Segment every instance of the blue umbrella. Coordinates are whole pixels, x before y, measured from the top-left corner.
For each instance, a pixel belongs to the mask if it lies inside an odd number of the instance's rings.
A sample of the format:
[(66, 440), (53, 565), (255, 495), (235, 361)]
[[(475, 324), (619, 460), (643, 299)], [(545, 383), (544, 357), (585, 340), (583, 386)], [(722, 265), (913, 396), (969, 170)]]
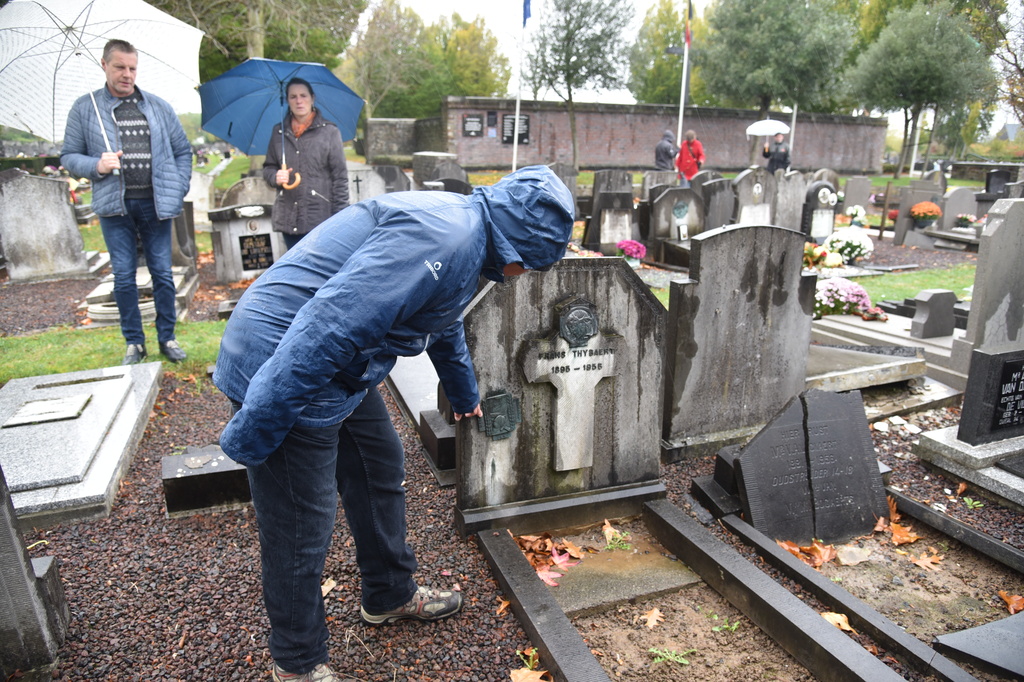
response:
[(340, 80), (323, 64), (252, 58), (198, 87), (202, 105), (202, 129), (230, 143), (246, 154), (266, 154), (274, 124), (281, 123), (287, 111), (286, 85), (292, 78), (297, 77), (309, 82), (314, 91), (316, 107), (324, 117), (338, 125), (343, 140), (355, 139), (356, 124), (364, 103), (362, 98)]

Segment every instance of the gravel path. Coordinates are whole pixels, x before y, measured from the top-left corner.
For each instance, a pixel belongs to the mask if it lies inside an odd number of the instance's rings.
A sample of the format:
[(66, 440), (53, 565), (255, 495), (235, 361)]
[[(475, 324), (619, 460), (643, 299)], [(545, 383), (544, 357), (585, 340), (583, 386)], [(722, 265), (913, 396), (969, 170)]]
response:
[[(257, 534), (251, 508), (175, 519), (165, 518), (160, 475), (161, 457), (215, 442), (228, 414), (224, 398), (208, 383), (166, 373), (148, 427), (109, 518), (33, 531), (24, 536), (33, 556), (57, 555), (73, 620), (53, 679), (68, 680), (265, 680), (270, 663), (265, 640), (267, 624), (261, 605)], [(325, 573), (338, 584), (326, 597), (334, 666), (359, 680), (420, 682), (445, 680), (480, 682), (508, 679), (509, 671), (521, 666), (515, 651), (531, 645), (510, 611), (497, 614), (500, 592), (475, 544), (458, 538), (453, 526), (454, 490), (436, 486), (415, 432), (385, 395), (406, 446), (410, 538), (419, 558), (421, 580), (438, 586), (458, 585), (467, 595), (466, 615), (429, 626), (408, 623), (372, 629), (360, 624), (353, 549), (344, 521), (339, 518)], [(74, 307), (93, 288), (95, 280), (17, 284), (0, 281), (0, 335), (18, 334), (76, 322)], [(917, 499), (929, 502), (945, 500), (957, 484), (925, 469), (910, 452), (912, 435), (895, 429), (891, 434), (873, 433), (880, 459), (893, 468), (893, 482)], [(984, 514), (958, 513), (963, 520), (1024, 550), (1024, 526), (1020, 515), (989, 503)], [(691, 477), (712, 472), (713, 460), (708, 458), (663, 467), (662, 475), (672, 501), (686, 508)], [(190, 310), (190, 320), (215, 319), (218, 301), (234, 293), (213, 283), (213, 267), (207, 255), (200, 264), (201, 286)], [(972, 259), (966, 254), (916, 251), (882, 243), (874, 255), (877, 263), (928, 262), (941, 267)], [(951, 408), (915, 415), (911, 420), (926, 430), (954, 423), (959, 410)]]

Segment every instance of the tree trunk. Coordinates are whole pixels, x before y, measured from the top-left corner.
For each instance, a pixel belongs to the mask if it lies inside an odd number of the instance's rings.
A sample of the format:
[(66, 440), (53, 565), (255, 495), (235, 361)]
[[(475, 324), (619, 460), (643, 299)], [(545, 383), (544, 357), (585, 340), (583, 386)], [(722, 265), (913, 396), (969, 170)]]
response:
[(248, 29), (246, 33), (246, 49), (248, 58), (264, 58), (265, 28), (263, 22), (263, 14), (258, 2), (253, 2), (247, 9), (247, 17)]
[[(751, 142), (749, 162), (750, 166), (758, 165), (758, 158), (763, 148), (764, 143), (761, 137), (755, 136)], [(758, 120), (766, 118), (769, 110), (770, 99), (762, 97), (760, 101), (760, 105), (758, 111)]]
[(922, 178), (927, 171), (930, 158), (930, 153), (932, 146), (932, 142), (935, 130), (938, 124), (939, 109), (937, 105), (933, 109), (933, 123), (929, 133), (925, 151), (922, 162)]
[(912, 143), (913, 135), (916, 125), (916, 113), (912, 110), (904, 109), (905, 119), (903, 133), (903, 140), (899, 157), (893, 176), (894, 179), (899, 179), (903, 168), (906, 163), (909, 150)]
[(577, 131), (574, 102), (572, 96), (571, 88), (568, 92), (566, 101), (568, 110), (571, 136), (573, 165), (575, 171), (579, 173), (579, 161)]

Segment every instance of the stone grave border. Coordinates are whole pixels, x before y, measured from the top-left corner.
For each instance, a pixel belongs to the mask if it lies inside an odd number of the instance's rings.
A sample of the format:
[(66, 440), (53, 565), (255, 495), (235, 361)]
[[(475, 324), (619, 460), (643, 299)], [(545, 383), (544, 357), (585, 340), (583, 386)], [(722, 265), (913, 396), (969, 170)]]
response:
[[(670, 501), (663, 499), (644, 503), (641, 520), (656, 539), (819, 679), (884, 681), (905, 679), (836, 628), (824, 628), (819, 614)], [(540, 580), (509, 532), (501, 529), (478, 532), (476, 539), (514, 613), (554, 679), (569, 682), (592, 682), (610, 679), (550, 591)], [(716, 519), (766, 561), (834, 611), (846, 613), (853, 627), (870, 635), (891, 654), (918, 672), (951, 682), (967, 682), (976, 678), (839, 586), (825, 578), (732, 513)], [(886, 487), (886, 493), (893, 496), (900, 511), (1018, 571), (1024, 566), (1024, 553), (927, 508)], [(694, 511), (707, 516), (705, 524), (716, 521), (697, 504)]]

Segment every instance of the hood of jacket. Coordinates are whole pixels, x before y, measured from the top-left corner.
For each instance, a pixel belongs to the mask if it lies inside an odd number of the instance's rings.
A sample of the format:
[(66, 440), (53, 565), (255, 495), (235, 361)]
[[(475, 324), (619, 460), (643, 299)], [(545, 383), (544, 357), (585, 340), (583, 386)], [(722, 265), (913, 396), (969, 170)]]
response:
[(509, 263), (521, 263), (528, 269), (543, 269), (551, 266), (563, 257), (571, 235), (575, 212), (574, 200), (570, 191), (552, 170), (545, 166), (529, 166), (511, 173), (493, 186), (475, 188), (474, 193), (480, 202), (489, 231), (486, 256), (482, 272), (486, 278), (499, 282), (503, 281), (502, 268)]
[(675, 142), (675, 136), (673, 132), (669, 130), (665, 130), (663, 134), (662, 140), (674, 144)]

